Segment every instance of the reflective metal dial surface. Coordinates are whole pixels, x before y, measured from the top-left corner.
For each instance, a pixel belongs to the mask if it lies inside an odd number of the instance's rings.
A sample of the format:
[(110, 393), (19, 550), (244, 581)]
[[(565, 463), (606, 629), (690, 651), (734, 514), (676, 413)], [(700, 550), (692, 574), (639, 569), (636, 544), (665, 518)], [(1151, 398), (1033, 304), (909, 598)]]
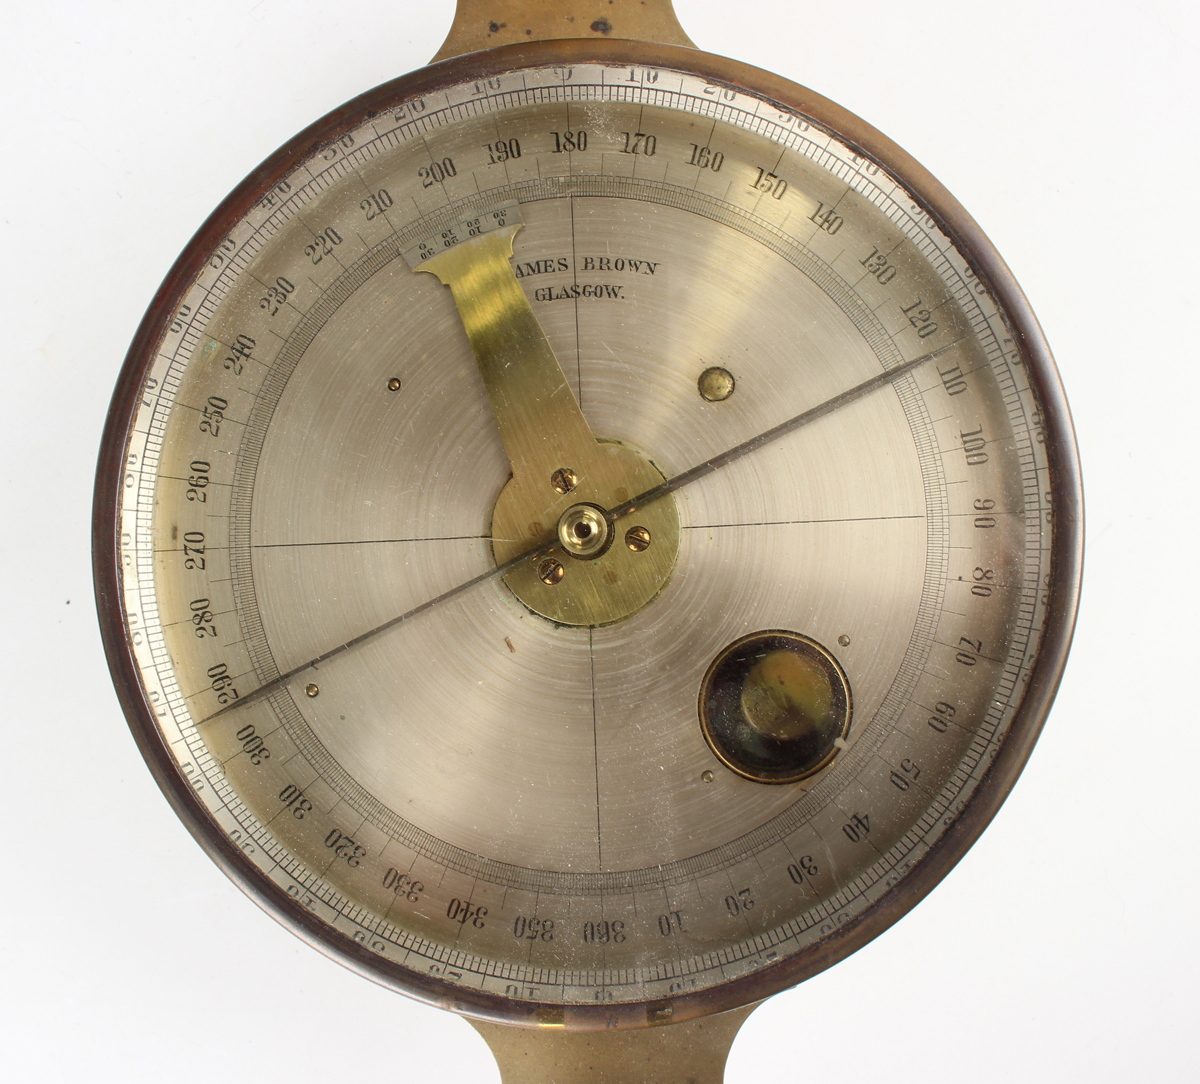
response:
[[(136, 672), (143, 745), (212, 851), (266, 902), (374, 978), (487, 1015), (512, 1002), (550, 1022), (579, 1007), (660, 1006), (665, 1015), (725, 988), (727, 1006), (804, 977), (788, 961), (827, 965), (822, 946), (871, 921), (948, 835), (977, 833), (958, 824), (1023, 711), (1018, 770), (1065, 655), (1078, 567), (1055, 599), (1055, 502), (1078, 496), (1053, 463), (1070, 423), (1046, 424), (1047, 361), (922, 195), (810, 117), (726, 79), (609, 60), (520, 64), (376, 99), (307, 157), (273, 164), (223, 234), (196, 246), (167, 313), (151, 319), (126, 375), (140, 384), (109, 421), (124, 462), (112, 523), (123, 655)], [(500, 498), (518, 468), (480, 368), (465, 306), (435, 274), (418, 273), (422, 257), (473, 244), (489, 217), (515, 205), (521, 224), (503, 255), (599, 448), (639, 463), (588, 505), (603, 512), (832, 400), (829, 412), (612, 521), (611, 557), (564, 553), (555, 530), (595, 470), (582, 468), (566, 493), (548, 471), (498, 534)], [(557, 602), (574, 591), (619, 592), (623, 570), (671, 545), (660, 576), (636, 601), (591, 618)], [(554, 460), (564, 440), (533, 393), (525, 434)], [(713, 669), (744, 639), (753, 649), (706, 708)], [(336, 649), (478, 577), (480, 581), (340, 653)], [(843, 393), (914, 360), (912, 370), (842, 403)], [(323, 655), (330, 656), (248, 704), (255, 690)], [(511, 576), (484, 574), (523, 552), (530, 559)]]

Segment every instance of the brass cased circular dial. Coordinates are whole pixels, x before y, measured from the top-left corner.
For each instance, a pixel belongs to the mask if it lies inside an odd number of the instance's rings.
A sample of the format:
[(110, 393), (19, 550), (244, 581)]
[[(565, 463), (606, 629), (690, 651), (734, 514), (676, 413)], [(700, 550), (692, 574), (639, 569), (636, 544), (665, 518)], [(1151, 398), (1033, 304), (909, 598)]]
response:
[[(300, 134), (229, 196), (180, 257), (139, 330), (113, 401), (96, 485), (96, 584), (111, 666), (133, 729), (166, 795), (213, 858), (269, 911), (340, 961), (408, 994), (484, 1019), (567, 1028), (638, 1028), (746, 1005), (829, 966), (897, 920), (961, 857), (1011, 788), (1042, 725), (1066, 657), (1079, 585), (1081, 494), (1069, 417), (1048, 349), (1018, 288), (978, 228), (937, 182), (883, 136), (812, 92), (747, 66), (685, 49), (623, 41), (563, 41), (514, 46), (443, 62), (367, 93)], [(717, 710), (793, 757), (778, 773), (745, 744), (721, 745), (700, 701), (710, 667), (756, 635), (764, 647)]]

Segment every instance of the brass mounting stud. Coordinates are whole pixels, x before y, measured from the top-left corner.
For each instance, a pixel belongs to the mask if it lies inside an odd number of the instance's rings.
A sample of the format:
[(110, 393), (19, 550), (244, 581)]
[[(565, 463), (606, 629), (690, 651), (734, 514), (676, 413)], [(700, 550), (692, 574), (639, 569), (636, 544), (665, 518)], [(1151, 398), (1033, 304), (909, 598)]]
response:
[(711, 367), (703, 371), (698, 380), (698, 389), (701, 396), (708, 402), (720, 402), (729, 398), (735, 390), (735, 381), (733, 375), (727, 370), (721, 367)]

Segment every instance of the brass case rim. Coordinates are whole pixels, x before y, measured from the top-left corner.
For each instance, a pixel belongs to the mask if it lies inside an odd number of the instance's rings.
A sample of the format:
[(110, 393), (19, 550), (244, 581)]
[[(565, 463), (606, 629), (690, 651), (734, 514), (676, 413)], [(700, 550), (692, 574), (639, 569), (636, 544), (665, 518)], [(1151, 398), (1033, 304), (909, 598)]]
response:
[[(636, 41), (562, 39), (511, 45), (441, 61), (376, 87), (335, 109), (293, 137), (249, 174), (201, 225), (160, 285), (131, 343), (110, 404), (97, 464), (92, 529), (94, 585), (101, 633), (118, 697), (143, 757), (176, 814), (216, 864), (266, 912), (319, 951), (369, 979), (431, 1005), (497, 1024), (589, 1031), (644, 1027), (688, 1020), (748, 1005), (807, 979), (858, 950), (901, 918), (948, 874), (984, 830), (1016, 782), (1039, 735), (1062, 676), (1075, 625), (1082, 574), (1083, 488), (1071, 417), (1052, 354), (1030, 305), (999, 253), (959, 202), (911, 156), (860, 118), (809, 89), (751, 65), (688, 48)], [(691, 74), (769, 102), (834, 135), (896, 178), (965, 255), (1008, 319), (1043, 411), (1055, 514), (1050, 557), (1054, 575), (1039, 656), (1006, 739), (965, 808), (927, 854), (872, 906), (810, 947), (742, 977), (702, 991), (654, 1001), (596, 1005), (537, 1004), (466, 989), (384, 959), (322, 922), (267, 878), (227, 839), (178, 770), (156, 726), (127, 640), (121, 608), (122, 582), (117, 527), (124, 459), (140, 388), (186, 290), (233, 224), (301, 162), (389, 106), (457, 83), (526, 68), (589, 63), (651, 67)]]

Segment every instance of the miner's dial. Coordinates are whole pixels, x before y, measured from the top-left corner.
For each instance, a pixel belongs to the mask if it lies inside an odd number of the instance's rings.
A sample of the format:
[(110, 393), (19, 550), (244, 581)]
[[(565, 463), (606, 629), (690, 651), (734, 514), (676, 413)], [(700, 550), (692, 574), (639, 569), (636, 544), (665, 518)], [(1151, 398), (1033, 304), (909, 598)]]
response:
[(1029, 751), (1066, 653), (1078, 574), (1078, 487), (1065, 405), (1032, 317), (991, 246), (934, 181), (867, 127), (797, 87), (698, 52), (617, 42), (545, 43), (449, 62), (371, 93), (300, 138), (231, 197), (180, 260), (133, 350), (102, 460), (99, 563), (111, 658), (142, 745), (186, 819), (233, 875), (307, 936), (385, 983), (492, 1018), (642, 1022), (744, 1004), (826, 965), (902, 914), (983, 827)]

